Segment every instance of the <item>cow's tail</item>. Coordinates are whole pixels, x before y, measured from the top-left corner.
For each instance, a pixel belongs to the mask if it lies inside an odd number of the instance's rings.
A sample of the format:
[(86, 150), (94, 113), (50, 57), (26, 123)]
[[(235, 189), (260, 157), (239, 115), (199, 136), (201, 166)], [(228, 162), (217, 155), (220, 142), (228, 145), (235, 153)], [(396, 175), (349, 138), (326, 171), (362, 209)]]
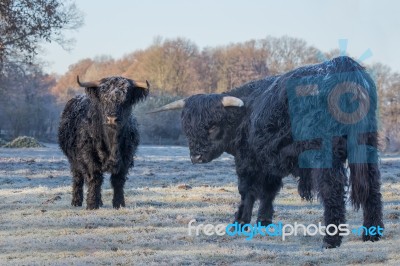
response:
[(380, 172), (378, 166), (377, 136), (377, 133), (367, 133), (362, 138), (365, 145), (363, 162), (353, 163), (349, 160), (350, 176), (350, 187), (351, 189), (350, 196), (353, 207), (357, 210), (362, 206), (364, 206), (369, 196), (375, 185), (380, 183)]
[(369, 194), (369, 190), (370, 188), (368, 180), (368, 163), (349, 163), (350, 171), (350, 183), (351, 191), (350, 196), (352, 203), (353, 207), (358, 210), (366, 201)]

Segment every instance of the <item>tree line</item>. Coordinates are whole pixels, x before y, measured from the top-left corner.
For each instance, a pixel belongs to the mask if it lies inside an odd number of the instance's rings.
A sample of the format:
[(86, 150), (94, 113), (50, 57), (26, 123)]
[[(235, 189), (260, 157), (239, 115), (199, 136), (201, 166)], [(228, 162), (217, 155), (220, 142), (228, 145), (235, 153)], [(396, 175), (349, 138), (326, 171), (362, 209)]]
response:
[(144, 50), (135, 51), (118, 60), (105, 56), (92, 59), (83, 59), (70, 67), (68, 72), (58, 79), (58, 84), (51, 90), (59, 99), (66, 100), (76, 93), (76, 75), (78, 74), (84, 78), (90, 80), (112, 75), (121, 75), (138, 79), (147, 79), (151, 81), (152, 88), (158, 91), (177, 96), (183, 96), (195, 93), (217, 93), (229, 90), (251, 80), (284, 72), (305, 64), (318, 63), (317, 56), (320, 51), (312, 46), (308, 46), (304, 40), (284, 36), (280, 38), (271, 37), (223, 46), (200, 49), (194, 42), (184, 38), (166, 39), (164, 40), (160, 37), (156, 37), (152, 45)]
[[(249, 81), (286, 72), (303, 65), (312, 64), (321, 62), (321, 58), (332, 58), (339, 55), (338, 49), (324, 53), (318, 49), (307, 44), (304, 40), (287, 36), (278, 38), (270, 36), (265, 38), (215, 47), (206, 47), (201, 49), (193, 42), (185, 38), (165, 39), (157, 36), (151, 46), (143, 50), (135, 51), (117, 60), (113, 58), (105, 56), (92, 59), (83, 59), (70, 67), (68, 72), (59, 78), (55, 86), (51, 88), (51, 93), (61, 102), (65, 102), (76, 94), (82, 93), (81, 89), (76, 86), (76, 74), (87, 80), (93, 80), (112, 75), (120, 75), (140, 80), (148, 79), (152, 86), (152, 98), (137, 109), (146, 111), (159, 104), (167, 102), (163, 97), (170, 100), (198, 93), (220, 93), (231, 89)], [(400, 74), (391, 70), (388, 66), (380, 63), (365, 66), (376, 81), (379, 99), (381, 141), (382, 149), (391, 150), (400, 150), (400, 93)], [(161, 118), (154, 117), (150, 119), (139, 112), (137, 113), (147, 135), (154, 136), (155, 139), (162, 139), (162, 135), (178, 140), (180, 136), (179, 114), (175, 112), (169, 114), (160, 114)]]

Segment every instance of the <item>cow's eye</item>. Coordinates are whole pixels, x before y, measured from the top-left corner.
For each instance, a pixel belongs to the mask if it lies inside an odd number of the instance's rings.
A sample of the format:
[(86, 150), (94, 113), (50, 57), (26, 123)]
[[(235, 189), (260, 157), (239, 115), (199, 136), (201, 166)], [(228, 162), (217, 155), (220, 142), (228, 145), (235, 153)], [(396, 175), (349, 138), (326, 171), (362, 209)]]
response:
[(210, 134), (214, 132), (218, 129), (218, 127), (214, 125), (213, 127), (212, 125), (211, 129), (210, 127), (208, 131)]

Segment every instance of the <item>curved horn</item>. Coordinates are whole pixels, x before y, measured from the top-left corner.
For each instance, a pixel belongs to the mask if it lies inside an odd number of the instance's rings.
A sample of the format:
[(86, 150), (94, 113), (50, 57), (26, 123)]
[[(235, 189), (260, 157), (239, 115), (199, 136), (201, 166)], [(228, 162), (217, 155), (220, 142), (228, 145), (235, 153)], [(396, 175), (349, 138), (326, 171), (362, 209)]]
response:
[(84, 82), (80, 82), (79, 77), (79, 75), (77, 75), (77, 83), (78, 83), (80, 87), (90, 88), (91, 87), (98, 87), (100, 84), (101, 83), (100, 80), (96, 81)]
[(180, 99), (182, 100), (178, 100), (163, 106), (159, 108), (149, 112), (147, 113), (155, 113), (169, 110), (182, 109), (185, 105), (185, 99)]
[(141, 82), (133, 81), (133, 82), (135, 86), (135, 87), (145, 89), (150, 89), (150, 83), (146, 80), (145, 82)]
[(244, 102), (240, 99), (232, 96), (225, 96), (224, 98), (223, 96), (222, 103), (224, 107), (232, 106), (235, 107), (240, 107), (244, 106)]

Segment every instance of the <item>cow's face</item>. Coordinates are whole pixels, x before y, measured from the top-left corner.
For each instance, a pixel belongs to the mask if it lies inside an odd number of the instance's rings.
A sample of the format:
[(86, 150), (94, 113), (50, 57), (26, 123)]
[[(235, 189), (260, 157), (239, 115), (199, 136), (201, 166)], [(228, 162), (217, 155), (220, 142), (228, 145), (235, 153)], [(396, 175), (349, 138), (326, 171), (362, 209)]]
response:
[(82, 85), (88, 85), (86, 88), (86, 92), (90, 98), (98, 103), (103, 122), (109, 129), (117, 129), (123, 127), (129, 120), (130, 115), (132, 111), (132, 106), (139, 101), (147, 96), (148, 92), (148, 84), (139, 83), (122, 77), (110, 77), (103, 79), (96, 84), (86, 83), (82, 83)]
[(209, 94), (207, 95), (194, 95), (185, 100), (185, 102), (181, 117), (183, 130), (188, 139), (190, 151), (191, 161), (194, 163), (207, 163), (220, 156), (226, 149), (232, 140), (232, 120), (228, 112), (227, 108), (238, 108), (236, 107), (225, 107), (223, 103), (223, 96), (219, 94)]

